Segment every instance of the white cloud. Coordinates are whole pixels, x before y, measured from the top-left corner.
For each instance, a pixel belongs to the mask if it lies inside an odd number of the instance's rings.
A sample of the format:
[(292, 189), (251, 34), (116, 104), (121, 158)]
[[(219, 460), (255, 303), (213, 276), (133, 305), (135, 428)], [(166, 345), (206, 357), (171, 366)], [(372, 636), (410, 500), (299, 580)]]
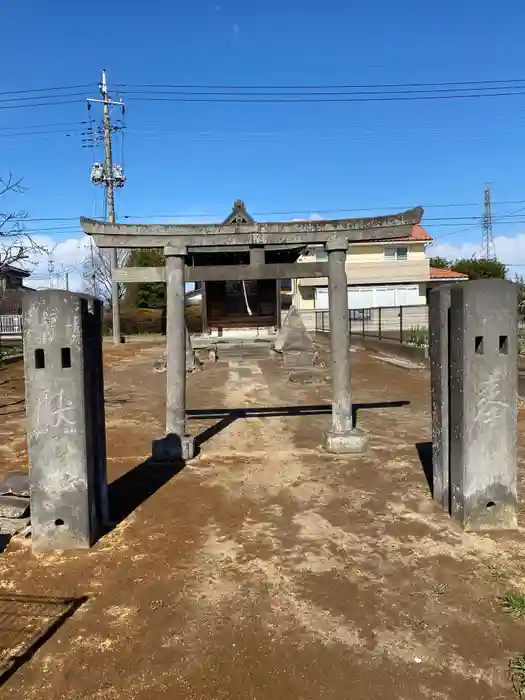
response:
[[(508, 266), (511, 279), (516, 274), (525, 274), (525, 233), (511, 237), (507, 236), (496, 236), (494, 240), (497, 257), (502, 262)], [(429, 257), (439, 256), (451, 260), (474, 257), (482, 257), (482, 247), (480, 242), (464, 242), (457, 244), (442, 241), (444, 242), (437, 242), (427, 248), (427, 253)]]
[(35, 288), (49, 286), (49, 276), (48, 265), (51, 257), (56, 274), (68, 272), (70, 289), (74, 291), (83, 291), (82, 267), (90, 251), (90, 241), (89, 237), (82, 235), (64, 240), (58, 241), (48, 236), (35, 236), (35, 242), (51, 253), (50, 257), (42, 252), (32, 256), (32, 264), (28, 268), (31, 272), (31, 276), (25, 283), (29, 286)]
[(317, 221), (324, 220), (324, 217), (320, 215), (320, 214), (316, 212), (312, 212), (307, 216), (303, 218), (295, 218), (290, 221), (296, 222), (305, 221)]

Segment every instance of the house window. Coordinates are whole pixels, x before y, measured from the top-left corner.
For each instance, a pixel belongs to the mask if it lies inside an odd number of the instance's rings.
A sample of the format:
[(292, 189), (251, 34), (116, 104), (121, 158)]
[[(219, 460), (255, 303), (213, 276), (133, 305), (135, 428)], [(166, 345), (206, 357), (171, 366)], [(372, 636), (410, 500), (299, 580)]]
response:
[(403, 286), (396, 287), (395, 296), (396, 306), (412, 306), (420, 304), (419, 292), (419, 288), (415, 284), (410, 286), (402, 287)]
[(327, 251), (323, 248), (318, 248), (315, 250), (315, 254), (316, 262), (323, 262), (327, 261)]
[(396, 260), (405, 261), (408, 259), (408, 248), (405, 246), (401, 246), (397, 247), (393, 246), (389, 246), (384, 248), (384, 256), (386, 260), (392, 261)]

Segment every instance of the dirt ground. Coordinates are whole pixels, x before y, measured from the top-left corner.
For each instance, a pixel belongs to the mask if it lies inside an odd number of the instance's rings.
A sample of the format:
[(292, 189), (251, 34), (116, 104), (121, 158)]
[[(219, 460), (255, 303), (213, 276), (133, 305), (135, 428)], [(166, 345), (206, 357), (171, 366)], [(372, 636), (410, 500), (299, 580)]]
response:
[[(508, 678), (508, 659), (525, 652), (525, 624), (503, 612), (498, 597), (514, 586), (525, 587), (525, 533), (478, 535), (464, 533), (432, 502), (418, 453), (431, 438), (427, 371), (402, 369), (369, 357), (363, 350), (353, 353), (353, 387), (359, 426), (370, 433), (370, 448), (365, 456), (333, 457), (319, 447), (329, 420), (330, 385), (322, 371), (311, 384), (289, 381), (289, 374), (272, 360), (231, 360), (208, 365), (189, 379), (189, 407), (204, 412), (189, 419), (191, 432), (201, 436), (201, 453), (180, 472), (147, 464), (152, 439), (163, 435), (165, 374), (153, 370), (164, 349), (158, 344), (131, 344), (105, 350), (109, 473), (112, 510), (118, 525), (89, 552), (33, 556), (28, 548), (8, 548), (0, 557), (0, 593), (87, 597), (86, 601), (1, 688), (0, 697), (12, 700), (124, 699), (129, 700), (261, 700), (271, 698), (339, 700), (503, 699), (515, 697)], [(26, 466), (22, 367), (18, 364), (0, 372), (0, 464), (2, 473)], [(223, 409), (251, 409), (225, 416)], [(520, 423), (525, 426), (525, 412), (520, 408)]]

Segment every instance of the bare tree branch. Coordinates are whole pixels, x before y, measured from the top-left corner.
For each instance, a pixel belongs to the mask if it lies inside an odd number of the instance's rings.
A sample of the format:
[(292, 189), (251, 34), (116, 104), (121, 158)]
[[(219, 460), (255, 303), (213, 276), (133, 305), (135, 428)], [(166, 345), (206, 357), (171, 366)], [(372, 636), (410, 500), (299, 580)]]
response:
[[(26, 211), (4, 211), (0, 208), (0, 274), (8, 267), (30, 262), (35, 255), (46, 254), (47, 250), (34, 239), (29, 233), (25, 232), (23, 223), (27, 216)], [(15, 180), (11, 174), (6, 178), (0, 177), (0, 200), (8, 194), (20, 194), (24, 192), (21, 180)]]
[[(111, 258), (109, 250), (103, 250), (94, 246), (92, 256), (87, 259), (83, 268), (83, 273), (85, 288), (89, 293), (102, 299), (106, 305), (109, 305), (111, 300)], [(124, 266), (129, 255), (129, 250), (118, 250), (117, 259), (119, 267)], [(119, 284), (119, 298), (122, 299), (125, 295), (125, 285)]]

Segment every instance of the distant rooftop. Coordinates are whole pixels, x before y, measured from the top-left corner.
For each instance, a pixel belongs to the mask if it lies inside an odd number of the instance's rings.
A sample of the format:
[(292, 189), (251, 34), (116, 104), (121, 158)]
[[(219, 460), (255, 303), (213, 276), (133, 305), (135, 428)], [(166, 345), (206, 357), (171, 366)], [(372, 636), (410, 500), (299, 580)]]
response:
[(448, 269), (430, 267), (430, 276), (431, 280), (436, 279), (444, 280), (448, 279), (455, 280), (464, 279), (468, 279), (468, 275), (461, 273)]
[(0, 268), (0, 272), (7, 272), (17, 276), (26, 278), (30, 276), (31, 272), (15, 266), (10, 265), (6, 265)]

